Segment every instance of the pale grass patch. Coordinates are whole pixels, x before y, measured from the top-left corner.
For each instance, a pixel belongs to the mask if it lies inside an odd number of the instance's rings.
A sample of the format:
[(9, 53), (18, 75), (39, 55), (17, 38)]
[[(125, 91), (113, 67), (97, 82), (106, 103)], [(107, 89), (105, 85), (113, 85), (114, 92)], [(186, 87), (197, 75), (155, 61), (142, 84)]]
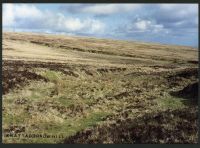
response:
[(62, 117), (56, 116), (52, 111), (50, 112), (43, 112), (45, 113), (36, 112), (33, 114), (31, 116), (30, 121), (29, 119), (28, 124), (35, 124), (39, 125), (41, 123), (48, 123), (55, 124), (59, 124), (64, 122), (64, 119), (60, 118)]

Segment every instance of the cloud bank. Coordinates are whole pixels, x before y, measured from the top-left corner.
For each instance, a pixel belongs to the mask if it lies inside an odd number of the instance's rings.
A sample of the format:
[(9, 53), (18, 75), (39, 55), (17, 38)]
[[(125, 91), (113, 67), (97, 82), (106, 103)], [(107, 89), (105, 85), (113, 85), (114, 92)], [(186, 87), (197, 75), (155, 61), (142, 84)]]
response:
[(54, 13), (48, 10), (41, 10), (36, 7), (37, 6), (31, 5), (27, 5), (23, 4), (21, 5), (5, 4), (3, 8), (3, 26), (6, 27), (18, 28), (31, 29), (41, 29), (49, 31), (48, 30), (52, 31), (71, 32), (77, 33), (76, 32), (86, 33), (90, 34), (99, 32), (100, 30), (103, 32), (105, 25), (100, 21), (99, 20), (90, 18), (82, 19), (75, 17), (67, 17), (63, 14), (58, 12), (59, 13)]
[(164, 43), (185, 45), (194, 46), (198, 45), (198, 4), (56, 4), (17, 4), (3, 4), (3, 29), (7, 29), (30, 30), (30, 31), (37, 30), (43, 32), (61, 33), (91, 36), (98, 36), (107, 38), (137, 40), (157, 42)]

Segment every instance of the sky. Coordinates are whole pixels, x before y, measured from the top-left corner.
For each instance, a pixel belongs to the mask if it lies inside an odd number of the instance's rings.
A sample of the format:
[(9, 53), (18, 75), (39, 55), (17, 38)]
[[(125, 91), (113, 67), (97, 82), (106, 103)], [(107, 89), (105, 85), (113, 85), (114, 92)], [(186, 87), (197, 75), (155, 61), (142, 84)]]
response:
[(150, 42), (154, 42), (166, 44), (184, 45), (189, 46), (198, 47), (198, 4), (126, 4), (75, 4), (66, 3), (62, 4), (35, 4), (22, 4), (24, 3), (18, 4), (10, 3), (8, 4), (3, 4), (3, 31), (39, 32), (46, 33), (61, 34), (81, 36), (127, 40)]

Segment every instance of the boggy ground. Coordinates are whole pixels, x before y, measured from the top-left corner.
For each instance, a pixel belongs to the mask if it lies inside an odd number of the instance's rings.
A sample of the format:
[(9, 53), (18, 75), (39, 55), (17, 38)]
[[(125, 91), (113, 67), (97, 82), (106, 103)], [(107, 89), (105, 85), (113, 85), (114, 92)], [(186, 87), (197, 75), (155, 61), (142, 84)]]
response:
[(76, 144), (75, 143), (87, 144), (110, 143), (130, 143), (128, 144), (135, 143), (141, 143), (145, 144), (150, 143), (150, 144), (161, 143), (165, 143), (169, 144), (174, 143), (186, 143), (184, 144), (191, 143), (197, 143), (197, 129), (198, 131), (197, 124), (197, 108), (194, 107), (190, 109), (188, 108), (172, 110), (167, 110), (162, 112), (158, 112), (153, 114), (146, 114), (139, 118), (134, 119), (128, 118), (121, 120), (119, 120), (115, 123), (96, 126), (91, 129), (89, 129), (79, 132), (75, 136), (67, 137), (64, 143)]
[[(198, 68), (196, 56), (197, 52), (193, 49), (183, 47), (160, 45), (150, 45), (142, 43), (132, 43), (120, 41), (106, 41), (105, 48), (100, 44), (104, 41), (95, 39), (73, 38), (62, 38), (57, 36), (37, 35), (7, 33), (4, 35), (3, 46), (3, 143), (197, 143), (198, 136), (197, 121), (197, 112)], [(33, 138), (21, 137), (5, 137), (12, 134), (39, 134), (62, 135), (61, 138), (45, 138), (37, 137)], [(149, 47), (152, 51), (156, 50), (159, 55), (165, 54), (159, 57), (148, 52), (141, 54)], [(111, 47), (115, 42), (117, 47), (125, 47), (116, 51)], [(168, 56), (165, 48), (170, 52), (174, 49), (174, 56)], [(181, 50), (194, 58), (186, 58), (184, 54), (178, 52)], [(30, 50), (41, 52), (34, 55)], [(63, 47), (67, 44), (74, 47), (72, 48)], [(135, 56), (126, 56), (134, 54), (131, 48), (135, 51)], [(112, 54), (107, 52), (110, 46)], [(92, 51), (85, 51), (87, 46)], [(100, 49), (104, 52), (94, 52)], [(54, 47), (52, 41), (56, 42)], [(76, 47), (82, 49), (77, 51)], [(117, 52), (122, 49), (124, 52)], [(79, 43), (75, 45), (75, 40)], [(61, 41), (65, 41), (62, 45)]]

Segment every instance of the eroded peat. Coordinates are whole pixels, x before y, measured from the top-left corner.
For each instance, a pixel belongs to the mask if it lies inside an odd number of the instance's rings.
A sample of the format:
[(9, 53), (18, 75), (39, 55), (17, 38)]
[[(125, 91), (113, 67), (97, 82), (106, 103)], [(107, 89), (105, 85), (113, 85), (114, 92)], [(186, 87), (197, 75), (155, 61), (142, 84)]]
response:
[[(197, 143), (198, 136), (197, 123), (197, 102), (193, 100), (197, 98), (198, 83), (198, 66), (196, 60), (192, 61), (186, 58), (182, 55), (177, 58), (176, 56), (168, 58), (170, 55), (163, 55), (159, 59), (146, 52), (142, 57), (142, 52), (134, 48), (136, 56), (132, 58), (129, 62), (123, 64), (119, 64), (124, 53), (134, 54), (134, 52), (128, 53), (133, 43), (119, 42), (115, 41), (117, 46), (122, 47), (123, 44), (126, 47), (122, 53), (109, 46), (114, 43), (108, 40), (105, 49), (99, 45), (104, 43), (100, 40), (90, 40), (96, 44), (90, 46), (95, 52), (84, 51), (84, 57), (81, 51), (73, 51), (73, 55), (79, 52), (82, 58), (72, 61), (61, 61), (57, 52), (61, 50), (69, 53), (76, 48), (86, 50), (87, 48), (75, 43), (75, 41), (44, 36), (43, 37), (36, 35), (31, 36), (26, 34), (13, 34), (4, 38), (6, 42), (6, 48), (4, 49), (3, 70), (3, 140), (4, 143)], [(38, 55), (39, 60), (32, 60), (22, 54), (24, 59), (21, 61), (19, 52), (23, 51), (14, 47), (15, 42), (32, 46), (35, 44), (43, 50), (44, 58)], [(33, 138), (21, 137), (10, 137), (5, 135), (22, 134), (49, 134), (55, 136), (48, 138), (37, 137)], [(144, 47), (148, 46), (152, 51), (154, 49), (162, 55), (166, 46), (156, 46), (145, 44), (136, 44), (136, 47)], [(52, 52), (58, 60), (50, 62), (46, 60), (48, 52)], [(73, 49), (59, 49), (63, 46), (61, 41), (69, 42), (70, 48), (73, 44)], [(112, 54), (105, 61), (106, 49), (111, 49)], [(17, 59), (10, 59), (11, 52), (15, 52)], [(133, 63), (138, 56), (141, 58), (137, 63)], [(146, 59), (154, 58), (149, 64)], [(54, 47), (51, 41), (55, 39), (56, 43)], [(67, 53), (63, 59), (70, 58)], [(27, 35), (27, 41), (21, 40)], [(97, 48), (105, 53), (98, 53)], [(184, 48), (184, 52), (189, 52), (190, 50)], [(84, 42), (89, 45), (89, 39)], [(56, 137), (55, 135), (62, 135), (61, 138)], [(85, 60), (87, 54), (91, 55)], [(85, 39), (80, 39), (82, 44)], [(170, 51), (172, 47), (165, 49)], [(90, 62), (96, 58), (96, 62)], [(173, 48), (179, 51), (178, 47)], [(25, 52), (30, 52), (27, 48)], [(97, 64), (99, 61), (104, 63)]]

